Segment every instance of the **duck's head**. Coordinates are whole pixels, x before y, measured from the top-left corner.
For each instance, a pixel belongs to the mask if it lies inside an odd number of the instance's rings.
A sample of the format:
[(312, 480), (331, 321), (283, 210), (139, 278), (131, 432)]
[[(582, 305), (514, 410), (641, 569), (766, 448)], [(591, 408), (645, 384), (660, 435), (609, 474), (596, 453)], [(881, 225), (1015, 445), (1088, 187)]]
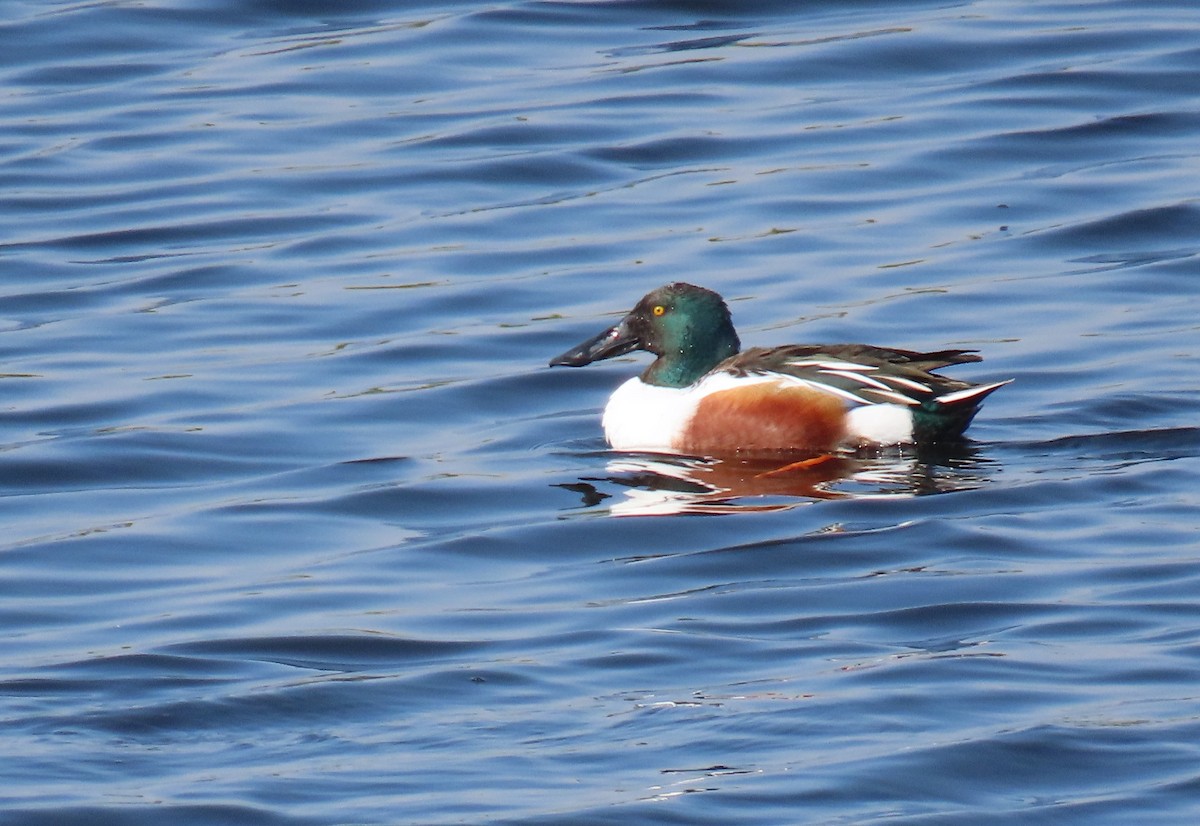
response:
[(647, 294), (618, 324), (551, 360), (549, 365), (578, 367), (638, 350), (645, 350), (659, 357), (640, 377), (647, 384), (670, 387), (684, 387), (693, 383), (723, 360), (738, 353), (740, 345), (729, 311), (721, 296), (712, 291), (686, 283), (678, 282), (663, 286)]

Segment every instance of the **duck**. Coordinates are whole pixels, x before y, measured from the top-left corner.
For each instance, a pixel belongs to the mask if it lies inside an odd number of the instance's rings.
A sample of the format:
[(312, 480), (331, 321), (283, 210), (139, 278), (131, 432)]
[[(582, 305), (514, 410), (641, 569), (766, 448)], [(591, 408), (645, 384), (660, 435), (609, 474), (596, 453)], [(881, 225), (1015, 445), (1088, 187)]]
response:
[(743, 349), (727, 305), (718, 292), (679, 281), (650, 291), (616, 324), (550, 360), (549, 366), (579, 367), (642, 350), (657, 357), (641, 374), (622, 383), (608, 399), (601, 423), (612, 450), (711, 457), (781, 453), (823, 456), (872, 448), (912, 445), (919, 447), (960, 440), (986, 397), (1012, 380), (975, 384), (938, 374), (938, 369), (982, 360), (975, 350), (949, 349), (926, 352), (861, 344), (799, 344)]

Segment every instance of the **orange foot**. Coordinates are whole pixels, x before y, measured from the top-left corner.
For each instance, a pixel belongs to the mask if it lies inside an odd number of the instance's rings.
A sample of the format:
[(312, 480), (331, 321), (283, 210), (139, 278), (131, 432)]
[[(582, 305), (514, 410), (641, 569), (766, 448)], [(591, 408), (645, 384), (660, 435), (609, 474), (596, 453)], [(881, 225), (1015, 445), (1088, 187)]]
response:
[(781, 467), (757, 475), (755, 478), (763, 478), (770, 477), (794, 471), (806, 470), (837, 458), (833, 455), (829, 454), (824, 454), (819, 456), (790, 463)]

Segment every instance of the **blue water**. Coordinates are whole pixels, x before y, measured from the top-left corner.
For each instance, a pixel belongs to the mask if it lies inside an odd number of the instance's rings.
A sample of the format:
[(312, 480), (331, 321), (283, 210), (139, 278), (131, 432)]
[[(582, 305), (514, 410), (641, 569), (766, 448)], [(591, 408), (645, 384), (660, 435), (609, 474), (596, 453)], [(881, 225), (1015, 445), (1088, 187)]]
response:
[[(548, 2), (338, 3), (207, 0), (71, 3), (13, 0), (0, 7), (0, 746), (0, 822), (19, 824), (1198, 823), (1200, 818), (1200, 18), (1192, 2)], [(579, 370), (547, 369), (546, 360), (598, 330), (654, 286), (680, 278), (724, 293), (746, 344), (849, 340), (923, 349), (978, 347), (987, 360), (952, 370), (969, 381), (1016, 380), (990, 398), (960, 451), (860, 457), (767, 483), (738, 463), (658, 462), (606, 452), (598, 419), (607, 393), (646, 363), (642, 354)]]

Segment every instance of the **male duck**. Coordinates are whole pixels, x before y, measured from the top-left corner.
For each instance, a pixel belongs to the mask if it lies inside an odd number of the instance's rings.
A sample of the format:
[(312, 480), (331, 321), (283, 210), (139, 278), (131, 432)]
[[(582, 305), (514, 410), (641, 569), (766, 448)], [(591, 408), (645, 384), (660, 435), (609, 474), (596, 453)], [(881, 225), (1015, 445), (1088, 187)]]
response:
[(784, 451), (823, 454), (842, 449), (911, 443), (927, 444), (961, 437), (985, 397), (1008, 382), (975, 385), (931, 372), (949, 365), (981, 361), (971, 350), (948, 350), (926, 353), (856, 344), (830, 345), (790, 345), (742, 350), (725, 301), (715, 292), (686, 283), (672, 283), (650, 292), (616, 325), (550, 361), (550, 365), (577, 367), (641, 349), (658, 357), (642, 374), (621, 385), (609, 399), (602, 421), (607, 440), (615, 450), (714, 456)]

